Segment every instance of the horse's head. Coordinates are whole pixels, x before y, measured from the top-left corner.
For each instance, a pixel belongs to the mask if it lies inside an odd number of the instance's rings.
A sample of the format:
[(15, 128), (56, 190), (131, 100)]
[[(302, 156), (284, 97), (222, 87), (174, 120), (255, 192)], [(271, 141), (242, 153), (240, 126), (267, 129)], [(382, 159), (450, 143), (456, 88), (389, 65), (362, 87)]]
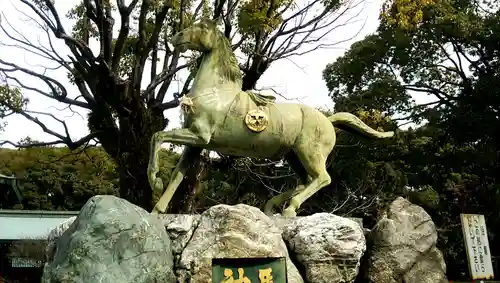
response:
[(173, 36), (170, 41), (174, 48), (178, 49), (180, 52), (184, 52), (188, 50), (194, 50), (203, 52), (207, 52), (212, 50), (217, 41), (217, 39), (220, 35), (220, 32), (217, 27), (215, 22), (208, 20), (204, 19), (194, 24), (189, 27), (182, 30)]

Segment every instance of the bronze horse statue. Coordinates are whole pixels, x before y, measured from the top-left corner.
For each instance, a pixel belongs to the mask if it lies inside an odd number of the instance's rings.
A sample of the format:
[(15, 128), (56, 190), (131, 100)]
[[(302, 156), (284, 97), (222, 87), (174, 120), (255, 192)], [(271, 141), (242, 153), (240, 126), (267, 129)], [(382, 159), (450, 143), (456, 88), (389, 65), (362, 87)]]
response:
[(358, 118), (350, 113), (340, 112), (328, 117), (316, 109), (306, 105), (297, 103), (276, 103), (274, 97), (261, 95), (251, 91), (242, 91), (242, 75), (236, 58), (227, 39), (214, 22), (209, 20), (203, 20), (177, 33), (171, 40), (171, 44), (181, 52), (192, 50), (200, 51), (203, 57), (189, 93), (180, 101), (184, 112), (184, 128), (156, 132), (151, 141), (151, 154), (148, 169), (149, 182), (154, 189), (163, 189), (163, 182), (158, 176), (158, 152), (162, 143), (170, 143), (185, 146), (180, 159), (162, 196), (153, 209), (153, 213), (164, 213), (170, 201), (189, 167), (199, 156), (203, 149), (213, 150), (222, 154), (243, 157), (253, 157), (266, 158), (274, 160), (285, 159), (300, 177), (302, 183), (296, 188), (273, 198), (266, 205), (266, 213), (272, 213), (272, 207), (290, 198), (289, 206), (283, 211), (283, 216), (295, 216), (300, 205), (322, 188), (330, 184), (331, 178), (327, 171), (327, 162), (333, 150), (336, 140), (335, 124), (372, 138), (388, 138), (393, 136), (394, 132), (379, 132), (369, 127)]

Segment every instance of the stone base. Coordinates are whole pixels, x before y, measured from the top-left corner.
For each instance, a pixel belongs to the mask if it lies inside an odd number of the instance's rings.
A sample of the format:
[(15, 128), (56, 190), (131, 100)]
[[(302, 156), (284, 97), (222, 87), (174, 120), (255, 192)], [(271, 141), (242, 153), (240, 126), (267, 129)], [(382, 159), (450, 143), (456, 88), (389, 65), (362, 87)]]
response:
[[(241, 204), (233, 206), (217, 204), (199, 215), (152, 215), (140, 208), (122, 199), (111, 196), (96, 196), (87, 201), (77, 218), (70, 218), (48, 235), (47, 257), (42, 282), (123, 282), (175, 282), (206, 283), (211, 282), (211, 258), (286, 257), (288, 282), (330, 283), (351, 282), (386, 283), (408, 282), (429, 283), (446, 282), (446, 267), (441, 252), (436, 248), (437, 234), (436, 228), (429, 215), (421, 208), (400, 197), (395, 200), (368, 235), (370, 245), (364, 257), (366, 246), (362, 227), (358, 221), (324, 213), (318, 213), (310, 216), (287, 218), (279, 216), (268, 217), (257, 208)], [(358, 272), (362, 256), (362, 266), (359, 276)]]
[(65, 223), (52, 231), (49, 237), (51, 241), (42, 282), (179, 282), (204, 283), (211, 282), (211, 258), (243, 258), (282, 257), (286, 258), (288, 283), (311, 282), (352, 282), (357, 274), (360, 260), (366, 248), (362, 227), (355, 221), (325, 213), (320, 213), (304, 217), (285, 218), (280, 216), (270, 218), (257, 208), (246, 205), (217, 205), (198, 215), (152, 215), (140, 208), (122, 199), (111, 196), (95, 196), (89, 200), (73, 223)]

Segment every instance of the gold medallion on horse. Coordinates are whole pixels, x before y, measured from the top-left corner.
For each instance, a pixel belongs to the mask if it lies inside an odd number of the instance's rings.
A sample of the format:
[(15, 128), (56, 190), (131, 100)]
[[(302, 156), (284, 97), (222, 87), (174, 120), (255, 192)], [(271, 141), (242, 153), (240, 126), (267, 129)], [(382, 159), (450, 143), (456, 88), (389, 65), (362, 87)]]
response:
[(267, 113), (265, 112), (263, 107), (257, 107), (259, 108), (248, 111), (245, 117), (245, 123), (248, 128), (252, 131), (256, 132), (260, 132), (264, 131), (267, 127), (269, 122), (269, 119)]

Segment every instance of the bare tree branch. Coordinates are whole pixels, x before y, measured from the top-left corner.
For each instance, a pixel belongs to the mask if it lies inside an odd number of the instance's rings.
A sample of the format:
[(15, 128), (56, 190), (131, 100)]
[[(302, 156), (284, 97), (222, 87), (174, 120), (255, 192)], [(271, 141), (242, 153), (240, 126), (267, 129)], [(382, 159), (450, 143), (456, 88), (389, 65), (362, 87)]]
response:
[(116, 72), (121, 58), (123, 53), (124, 44), (130, 30), (129, 21), (130, 14), (136, 5), (139, 0), (134, 0), (128, 7), (125, 5), (124, 0), (118, 0), (117, 2), (121, 19), (121, 25), (118, 37), (116, 41), (112, 59), (111, 68), (112, 72)]
[(273, 92), (275, 94), (287, 100), (295, 100), (299, 102), (302, 102), (299, 100), (306, 98), (306, 96), (303, 97), (289, 98), (286, 97), (277, 91), (272, 87), (265, 87), (263, 88), (257, 88), (254, 90), (260, 91), (269, 90)]
[[(147, 47), (147, 51), (152, 50), (151, 82), (155, 81), (157, 70), (158, 42), (158, 39), (165, 20), (167, 14), (169, 10), (172, 6), (172, 1), (167, 0), (159, 13), (156, 14), (155, 24), (153, 32)], [(150, 90), (148, 100), (153, 100), (155, 95), (153, 90)], [(147, 53), (144, 54), (147, 56)]]
[(5, 20), (5, 23), (16, 33), (18, 37), (16, 37), (7, 31), (4, 26), (0, 24), (0, 28), (7, 37), (12, 40), (20, 44), (9, 44), (1, 42), (0, 41), (0, 45), (8, 47), (18, 48), (46, 59), (51, 60), (58, 63), (62, 66), (69, 70), (71, 69), (69, 65), (71, 62), (65, 60), (57, 53), (53, 47), (50, 35), (47, 28), (43, 26), (33, 18), (20, 11), (18, 12), (22, 14), (27, 17), (32, 21), (36, 23), (40, 29), (44, 30), (47, 35), (49, 41), (50, 49), (42, 46), (38, 39), (38, 45), (36, 45), (31, 42), (20, 32), (12, 26), (8, 20)]
[[(75, 80), (79, 89), (82, 90), (87, 89), (83, 82), (87, 83), (93, 94), (96, 94), (96, 80), (95, 76), (90, 75), (95, 67), (96, 62), (105, 64), (100, 64), (100, 68), (107, 68), (106, 63), (96, 59), (85, 42), (80, 41), (68, 35), (65, 31), (61, 23), (60, 18), (53, 4), (50, 0), (43, 0), (43, 4), (47, 5), (48, 13), (26, 0), (20, 1), (26, 5), (41, 18), (46, 27), (43, 28), (47, 33), (52, 50), (57, 54), (53, 48), (48, 30), (50, 30), (56, 37), (63, 40), (70, 50), (74, 57), (72, 60), (74, 67), (78, 72), (81, 77)], [(94, 7), (87, 2), (84, 3), (87, 4), (87, 16), (95, 21), (96, 21)], [(83, 92), (84, 96), (88, 103), (95, 103), (95, 100), (90, 96), (88, 92)], [(38, 25), (43, 27), (44, 25), (37, 22)]]
[[(284, 18), (279, 26), (273, 31), (258, 30), (248, 38), (244, 37), (249, 35), (243, 32), (241, 40), (234, 44), (232, 48), (237, 48), (247, 41), (253, 45), (253, 50), (245, 50), (248, 57), (245, 64), (241, 64), (241, 68), (244, 72), (243, 85), (243, 90), (254, 88), (257, 81), (271, 63), (277, 60), (286, 59), (295, 55), (304, 55), (319, 49), (337, 48), (341, 44), (351, 40), (359, 34), (364, 25), (355, 32), (353, 36), (333, 41), (326, 37), (340, 28), (356, 23), (364, 7), (365, 0), (347, 0), (335, 6), (330, 6), (322, 0), (313, 0), (308, 2), (302, 7), (290, 9), (292, 6), (276, 7), (267, 11), (269, 17), (275, 17), (279, 16)], [(285, 12), (293, 12), (286, 17)], [(294, 2), (289, 5), (297, 4)]]
[[(149, 93), (154, 91), (154, 90), (159, 84), (163, 83), (168, 80), (172, 80), (173, 76), (180, 70), (186, 68), (191, 65), (188, 63), (176, 67), (172, 69), (168, 68), (169, 69), (165, 69), (153, 79), (149, 85), (143, 93), (143, 96), (146, 97)], [(158, 101), (162, 101), (160, 100), (158, 99)]]
[[(39, 79), (45, 83), (51, 90), (51, 94), (38, 90), (36, 91), (48, 97), (56, 99), (57, 101), (77, 106), (84, 108), (89, 109), (88, 103), (83, 102), (68, 98), (66, 89), (61, 83), (54, 79), (49, 77), (21, 67), (15, 64), (4, 61), (0, 59), (0, 71), (4, 73), (6, 77), (12, 77), (7, 74), (13, 72), (21, 72), (32, 76)], [(16, 80), (18, 83), (20, 81)]]
[[(315, 44), (315, 47), (309, 51), (301, 53), (296, 53), (296, 55), (302, 55), (324, 47), (331, 47), (350, 40), (356, 37), (362, 29), (364, 25), (352, 36), (346, 39), (340, 40), (334, 43), (320, 43), (324, 38), (336, 29), (357, 22), (353, 20), (359, 17), (363, 9), (361, 9), (356, 13), (348, 18), (342, 23), (335, 25), (339, 20), (349, 12), (361, 5), (364, 5), (364, 1), (350, 0), (340, 11), (330, 11), (325, 8), (323, 12), (304, 23), (305, 17), (300, 18), (299, 22), (292, 28), (278, 32), (274, 36), (274, 41), (283, 36), (288, 35), (278, 47), (274, 49), (269, 48), (271, 44), (275, 44), (270, 39), (265, 48), (271, 58), (276, 59), (291, 56), (290, 54), (307, 44)], [(299, 12), (287, 19), (290, 20), (294, 17), (303, 16), (312, 8), (308, 5)], [(298, 42), (294, 42), (294, 38), (298, 36), (303, 36)], [(320, 33), (320, 35), (315, 36), (316, 33)]]
[[(35, 111), (20, 110), (15, 112), (19, 114), (38, 125), (44, 132), (57, 138), (58, 140), (50, 142), (40, 143), (39, 146), (44, 146), (60, 144), (64, 144), (68, 146), (72, 150), (77, 148), (97, 137), (97, 133), (95, 132), (88, 135), (76, 141), (73, 141), (69, 133), (69, 130), (66, 124), (63, 120), (56, 118), (53, 114)], [(65, 131), (65, 135), (56, 132), (50, 129), (42, 122), (36, 117), (30, 114), (43, 115), (48, 116), (54, 119), (59, 122), (63, 125)], [(29, 147), (17, 144), (10, 141), (1, 141), (0, 145), (6, 144), (10, 144), (17, 147)], [(28, 146), (33, 146), (32, 144)]]
[[(169, 86), (173, 79), (173, 75), (165, 76), (165, 78), (161, 80), (161, 73), (157, 78), (158, 82), (164, 81), (160, 88), (156, 97), (156, 101), (161, 102), (163, 101)], [(166, 52), (165, 58), (163, 72), (168, 73), (175, 73), (172, 71), (177, 68), (179, 61), (180, 54), (178, 50), (174, 50), (172, 58), (167, 68), (167, 55), (169, 58), (170, 54)], [(185, 0), (180, 0), (180, 4), (179, 19), (178, 25), (172, 30), (176, 33), (181, 30), (184, 26), (184, 20), (186, 4)], [(169, 71), (165, 72), (168, 68)]]
[[(20, 13), (38, 26), (44, 32), (47, 37), (49, 47), (45, 47), (38, 39), (38, 45), (33, 43), (20, 32), (11, 25), (9, 21), (5, 19), (4, 21), (17, 36), (15, 36), (6, 30), (4, 26), (0, 24), (0, 28), (7, 36), (7, 37), (15, 42), (19, 43), (19, 45), (0, 43), (2, 46), (9, 46), (25, 50), (25, 51), (56, 63), (63, 67), (70, 72), (72, 73), (71, 62), (63, 59), (55, 49), (53, 45), (52, 38), (50, 35), (49, 28), (42, 24), (32, 17), (21, 11), (17, 11)], [(8, 75), (6, 77), (14, 81), (23, 88), (37, 92), (47, 97), (56, 99), (61, 102), (66, 102), (61, 97), (57, 97), (42, 90), (38, 87), (32, 87), (25, 84), (16, 78)], [(95, 101), (86, 88), (84, 81), (77, 79), (75, 82), (82, 93), (85, 100), (89, 103), (95, 103)], [(50, 68), (52, 69), (56, 69), (60, 67)], [(58, 85), (62, 87), (62, 84)], [(82, 104), (77, 106), (83, 106)], [(84, 107), (88, 109), (88, 106)]]
[(66, 33), (62, 24), (59, 16), (51, 0), (44, 0), (44, 3), (48, 8), (55, 22), (51, 20), (47, 14), (46, 14), (33, 4), (26, 0), (21, 0), (21, 2), (25, 4), (33, 10), (47, 25), (52, 31), (54, 35), (58, 38), (63, 39), (70, 49), (75, 56), (79, 59), (83, 59), (91, 61), (95, 61), (96, 59), (93, 54), (89, 47), (82, 42), (70, 36)]

